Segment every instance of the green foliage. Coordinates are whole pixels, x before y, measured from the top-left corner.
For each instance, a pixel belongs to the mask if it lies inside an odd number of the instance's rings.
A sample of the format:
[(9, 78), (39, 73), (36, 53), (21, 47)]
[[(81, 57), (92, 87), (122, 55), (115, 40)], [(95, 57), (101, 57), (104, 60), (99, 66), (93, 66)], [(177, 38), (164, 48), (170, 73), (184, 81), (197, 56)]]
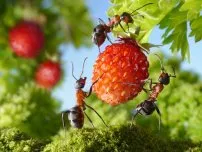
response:
[[(175, 139), (187, 139), (195, 141), (201, 141), (202, 137), (202, 132), (201, 134), (202, 126), (202, 118), (199, 114), (201, 110), (202, 100), (202, 83), (199, 76), (189, 71), (181, 71), (180, 65), (180, 61), (176, 58), (172, 58), (165, 62), (165, 68), (168, 73), (172, 74), (173, 72), (171, 67), (173, 66), (175, 69), (177, 78), (171, 78), (170, 84), (166, 86), (162, 92), (157, 100), (157, 103), (162, 114), (162, 118), (161, 131), (159, 134), (164, 137)], [(130, 101), (127, 103), (114, 107), (102, 102), (94, 96), (92, 96), (86, 100), (87, 103), (97, 110), (97, 111), (109, 125), (123, 124), (131, 120), (132, 115), (131, 112), (137, 105), (139, 103), (147, 99), (147, 95), (145, 92), (141, 92), (135, 99)], [(139, 115), (136, 117), (135, 122), (145, 128), (149, 128), (155, 132), (158, 132), (158, 116), (155, 111), (151, 116), (146, 117)], [(151, 56), (150, 59), (150, 70), (149, 68), (150, 78), (155, 82), (157, 82), (160, 72), (160, 66), (159, 61), (155, 56)], [(93, 122), (96, 127), (104, 127), (101, 121), (96, 115), (96, 114), (89, 109), (86, 109), (86, 113), (90, 116)], [(90, 126), (90, 124), (86, 118), (86, 122), (85, 126)]]
[[(155, 26), (159, 25), (161, 29), (166, 29), (162, 37), (162, 44), (171, 44), (170, 49), (174, 52), (181, 52), (182, 59), (189, 59), (190, 56), (188, 38), (188, 34), (190, 31), (189, 37), (194, 36), (196, 42), (200, 41), (202, 38), (201, 26), (202, 22), (200, 13), (202, 10), (201, 0), (185, 0), (187, 1), (181, 0), (150, 0), (149, 2), (155, 3), (153, 5), (149, 5), (137, 11), (137, 13), (133, 15), (134, 23), (129, 25), (130, 27), (130, 32), (134, 34), (137, 27), (140, 27), (140, 33), (137, 38), (141, 43), (148, 42), (148, 38), (152, 31)], [(148, 3), (148, 1), (146, 0), (137, 1), (131, 0), (124, 1), (120, 0), (111, 0), (112, 4), (111, 8), (108, 11), (110, 18), (116, 14), (120, 15), (126, 11), (130, 13), (136, 9)], [(124, 31), (119, 27), (113, 30), (114, 33), (119, 35)], [(191, 32), (188, 28), (189, 22), (191, 27)], [(140, 14), (144, 16), (144, 18), (139, 15)]]
[(25, 134), (19, 131), (19, 130), (15, 128), (11, 128), (9, 129), (1, 129), (0, 132), (0, 151), (3, 152), (35, 152), (35, 151), (37, 152), (43, 150), (43, 149), (48, 142), (49, 141), (45, 141), (33, 139), (28, 136)]
[[(21, 85), (32, 80), (34, 75), (34, 72), (39, 63), (45, 60), (49, 57), (54, 58), (58, 58), (60, 61), (60, 55), (59, 48), (61, 44), (69, 43), (73, 43), (76, 48), (82, 45), (89, 46), (91, 42), (90, 36), (92, 28), (92, 23), (89, 16), (88, 12), (83, 0), (77, 1), (58, 1), (54, 0), (48, 1), (39, 0), (35, 1), (23, 1), (25, 0), (15, 1), (4, 0), (0, 2), (1, 9), (0, 10), (0, 16), (2, 16), (0, 22), (0, 83), (1, 87), (0, 91), (0, 95), (2, 95), (6, 92), (15, 92), (18, 88)], [(45, 34), (45, 45), (40, 56), (36, 59), (31, 60), (23, 59), (17, 57), (13, 54), (9, 45), (8, 38), (9, 29), (16, 24), (19, 20), (32, 20), (38, 22), (41, 26)], [(79, 22), (82, 22), (83, 26), (79, 26)]]
[(95, 151), (103, 152), (107, 152), (111, 151), (118, 152), (132, 152), (137, 151), (152, 152), (161, 151), (168, 152), (173, 151), (177, 152), (186, 151), (201, 151), (202, 149), (201, 143), (195, 144), (188, 141), (175, 141), (167, 140), (160, 138), (156, 135), (152, 135), (148, 130), (141, 129), (141, 128), (134, 125), (126, 124), (128, 125), (124, 125), (113, 127), (102, 129), (93, 129), (87, 128), (79, 130), (72, 130), (68, 136), (59, 138), (45, 147), (44, 152), (54, 151), (67, 152), (65, 151), (78, 152), (97, 152)]
[(43, 138), (51, 136), (57, 133), (61, 125), (60, 118), (58, 114), (59, 110), (59, 103), (51, 96), (50, 92), (47, 91), (43, 89), (38, 88), (34, 83), (28, 83), (23, 86), (19, 88), (18, 92), (14, 94), (7, 94), (3, 97), (1, 98), (0, 103), (0, 128), (9, 127), (17, 127), (22, 130), (26, 132), (30, 135), (39, 137)]
[(202, 38), (202, 34), (201, 36), (202, 30), (201, 28), (202, 24), (202, 17), (198, 17), (200, 18), (195, 19), (191, 22), (191, 26), (192, 32), (191, 30), (190, 36), (194, 36), (195, 38), (195, 42), (197, 42), (201, 40)]
[[(92, 23), (86, 6), (85, 5), (83, 0), (75, 1), (68, 0), (64, 1), (52, 0), (36, 0), (32, 1), (18, 0), (1, 0), (0, 3), (0, 75), (0, 128), (5, 127), (17, 127), (21, 130), (24, 131), (30, 135), (43, 138), (49, 137), (57, 133), (61, 125), (59, 111), (59, 102), (51, 96), (51, 92), (38, 88), (33, 82), (35, 74), (35, 71), (39, 64), (45, 60), (50, 59), (55, 59), (60, 62), (61, 58), (60, 45), (71, 43), (76, 47), (86, 46), (90, 46), (91, 42), (90, 36), (92, 29)], [(40, 55), (34, 59), (24, 59), (15, 55), (12, 51), (9, 45), (8, 35), (11, 28), (21, 20), (31, 20), (37, 22), (41, 27), (44, 32), (45, 38), (45, 45)]]

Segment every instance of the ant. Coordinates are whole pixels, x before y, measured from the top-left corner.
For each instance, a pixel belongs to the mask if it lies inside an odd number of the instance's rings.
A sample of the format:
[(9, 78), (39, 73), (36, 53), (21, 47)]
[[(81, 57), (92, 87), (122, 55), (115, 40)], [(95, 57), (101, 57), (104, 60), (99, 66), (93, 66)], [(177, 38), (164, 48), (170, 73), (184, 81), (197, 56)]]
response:
[[(108, 35), (106, 34), (110, 33), (115, 26), (120, 25), (120, 26), (126, 34), (127, 33), (123, 27), (121, 23), (121, 21), (125, 22), (128, 27), (128, 32), (129, 30), (129, 23), (133, 23), (134, 21), (132, 17), (134, 12), (135, 12), (140, 9), (148, 5), (152, 4), (154, 3), (148, 3), (130, 13), (124, 12), (120, 15), (115, 15), (111, 20), (109, 17), (109, 23), (107, 24), (101, 19), (99, 17), (99, 23), (96, 27), (95, 26), (93, 30), (92, 39), (93, 43), (97, 45), (100, 53), (100, 47), (104, 42), (106, 38), (107, 38), (110, 43), (112, 43)], [(141, 29), (137, 29), (138, 34), (139, 32), (139, 30)]]
[(92, 39), (93, 43), (94, 43), (98, 46), (99, 52), (100, 54), (100, 47), (104, 42), (106, 38), (107, 38), (110, 43), (112, 43), (108, 35), (107, 34), (111, 32), (111, 27), (107, 25), (106, 24), (103, 20), (99, 18), (99, 23), (93, 30)]
[(127, 33), (123, 27), (121, 23), (121, 22), (125, 22), (128, 28), (128, 32), (129, 30), (129, 23), (133, 23), (134, 21), (132, 17), (133, 16), (134, 16), (133, 12), (134, 13), (138, 10), (145, 7), (145, 6), (153, 4), (154, 3), (148, 3), (144, 5), (139, 8), (138, 8), (132, 12), (131, 13), (125, 12), (124, 12), (120, 15), (115, 15), (111, 20), (109, 17), (109, 21), (108, 26), (112, 28), (110, 29), (112, 29), (116, 26), (118, 25), (122, 28), (125, 33)]
[[(150, 88), (152, 92), (149, 95), (149, 97), (138, 105), (137, 105), (136, 109), (135, 109), (132, 111), (133, 115), (132, 120), (132, 122), (134, 118), (135, 118), (138, 113), (144, 115), (150, 115), (156, 110), (159, 116), (159, 128), (160, 130), (161, 118), (161, 113), (158, 107), (155, 102), (157, 101), (157, 98), (160, 93), (161, 93), (164, 88), (164, 85), (168, 85), (170, 82), (170, 78), (172, 77), (176, 78), (175, 71), (173, 67), (173, 75), (167, 73), (165, 70), (160, 58), (157, 54), (155, 54), (158, 58), (160, 60), (161, 68), (161, 73), (159, 77), (158, 82), (152, 82), (151, 78), (150, 80), (151, 80), (150, 84)], [(152, 84), (156, 84), (153, 86), (152, 88)]]
[(100, 78), (99, 78), (94, 82), (93, 83), (90, 88), (89, 93), (83, 91), (82, 89), (84, 88), (86, 81), (87, 78), (86, 77), (82, 78), (82, 76), (84, 69), (84, 65), (87, 58), (87, 56), (84, 60), (81, 74), (79, 79), (76, 79), (76, 78), (73, 73), (74, 69), (73, 62), (72, 65), (72, 75), (76, 81), (75, 90), (76, 88), (76, 98), (77, 98), (76, 102), (76, 106), (72, 107), (72, 108), (62, 112), (62, 120), (63, 128), (65, 128), (65, 126), (64, 115), (67, 114), (69, 120), (72, 127), (77, 128), (79, 129), (83, 127), (84, 123), (84, 115), (86, 116), (93, 127), (95, 127), (94, 126), (91, 119), (90, 118), (85, 112), (86, 107), (87, 107), (95, 112), (99, 117), (105, 125), (105, 126), (109, 127), (107, 125), (102, 118), (95, 109), (85, 103), (85, 98), (89, 97), (90, 96), (92, 92), (92, 88), (94, 84), (98, 82), (98, 80), (104, 75), (102, 74)]

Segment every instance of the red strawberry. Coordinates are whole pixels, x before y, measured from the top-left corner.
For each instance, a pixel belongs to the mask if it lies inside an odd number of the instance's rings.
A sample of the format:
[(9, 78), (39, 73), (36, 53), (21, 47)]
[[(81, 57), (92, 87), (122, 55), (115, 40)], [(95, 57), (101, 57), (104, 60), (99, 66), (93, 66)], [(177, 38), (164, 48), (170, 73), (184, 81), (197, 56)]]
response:
[(22, 21), (11, 29), (9, 33), (9, 42), (12, 49), (18, 56), (26, 58), (33, 58), (37, 56), (40, 52), (44, 44), (44, 35), (39, 25), (34, 22), (30, 21)]
[(39, 66), (36, 71), (35, 76), (36, 83), (40, 85), (40, 86), (45, 88), (50, 89), (56, 85), (60, 79), (61, 77), (61, 68), (59, 63), (57, 62), (55, 62), (48, 60), (46, 61), (39, 65)]
[[(94, 66), (92, 81), (96, 81), (102, 74), (104, 74), (96, 84), (94, 85), (93, 90), (101, 100), (111, 105), (116, 105), (124, 103), (138, 95), (138, 94), (142, 89), (142, 85), (144, 84), (144, 80), (148, 78), (149, 74), (148, 75), (148, 70), (149, 64), (145, 55), (137, 44), (136, 41), (129, 38), (123, 38), (117, 43), (115, 43), (106, 47), (104, 52), (99, 54), (99, 55)], [(134, 85), (130, 85), (130, 83)]]

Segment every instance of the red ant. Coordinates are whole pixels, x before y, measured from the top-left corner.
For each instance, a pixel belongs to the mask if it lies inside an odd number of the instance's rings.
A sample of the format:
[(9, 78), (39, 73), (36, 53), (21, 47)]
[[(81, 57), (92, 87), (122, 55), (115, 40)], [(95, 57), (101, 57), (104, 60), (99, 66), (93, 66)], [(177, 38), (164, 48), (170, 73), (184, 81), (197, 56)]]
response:
[(145, 6), (153, 4), (154, 3), (148, 3), (144, 5), (139, 8), (138, 8), (132, 12), (130, 12), (132, 13), (124, 12), (120, 15), (115, 15), (111, 20), (109, 17), (109, 23), (107, 24), (112, 30), (115, 26), (120, 25), (120, 26), (123, 30), (123, 31), (127, 33), (123, 27), (121, 23), (121, 22), (125, 22), (128, 28), (128, 32), (129, 30), (129, 23), (133, 23), (134, 21), (132, 17), (133, 15), (134, 17), (133, 13), (134, 13), (138, 10), (145, 7)]
[[(164, 85), (168, 85), (170, 82), (170, 77), (172, 77), (176, 78), (175, 71), (173, 67), (173, 75), (168, 74), (165, 70), (162, 64), (160, 57), (156, 54), (155, 54), (158, 58), (160, 60), (161, 68), (161, 73), (159, 77), (158, 82), (153, 83), (151, 79), (150, 88), (152, 92), (149, 95), (148, 99), (145, 100), (138, 105), (137, 104), (136, 110), (135, 108), (132, 112), (133, 114), (132, 121), (135, 118), (138, 113), (142, 114), (143, 115), (150, 115), (156, 110), (160, 118), (159, 121), (159, 130), (160, 128), (161, 118), (161, 114), (159, 109), (155, 102), (157, 101), (157, 98), (158, 96), (164, 88)], [(153, 86), (152, 88), (152, 84), (156, 84)]]
[(107, 38), (110, 43), (112, 43), (110, 39), (107, 34), (111, 32), (111, 27), (107, 26), (102, 19), (99, 18), (99, 23), (93, 30), (92, 40), (94, 44), (95, 43), (98, 47), (99, 51), (100, 54), (100, 47), (104, 42), (106, 38)]
[(108, 128), (108, 126), (107, 125), (102, 118), (95, 109), (94, 109), (90, 106), (85, 103), (85, 98), (89, 97), (90, 96), (92, 92), (92, 88), (94, 84), (98, 82), (98, 80), (104, 75), (100, 75), (102, 76), (94, 82), (93, 83), (90, 88), (89, 93), (83, 91), (82, 89), (84, 88), (86, 81), (87, 78), (86, 77), (82, 78), (83, 71), (84, 69), (84, 65), (87, 58), (85, 58), (83, 64), (83, 66), (81, 74), (79, 79), (76, 79), (76, 78), (73, 73), (74, 69), (73, 64), (72, 62), (72, 75), (76, 81), (75, 90), (76, 88), (76, 98), (77, 98), (76, 102), (76, 106), (72, 107), (72, 108), (62, 112), (62, 122), (64, 129), (65, 127), (64, 115), (67, 114), (69, 120), (72, 127), (78, 128), (82, 128), (84, 124), (84, 114), (88, 119), (92, 126), (94, 127), (94, 126), (91, 119), (90, 118), (85, 112), (86, 107), (87, 107), (94, 111), (99, 117)]
[[(93, 43), (97, 45), (100, 53), (100, 47), (104, 42), (106, 38), (107, 38), (110, 43), (112, 43), (108, 35), (106, 34), (110, 33), (115, 26), (120, 25), (124, 32), (126, 32), (123, 27), (121, 23), (121, 21), (125, 22), (126, 23), (128, 27), (128, 32), (129, 30), (129, 23), (133, 23), (134, 20), (132, 18), (134, 12), (148, 5), (152, 4), (154, 3), (148, 3), (139, 8), (135, 10), (131, 13), (124, 12), (120, 15), (115, 15), (111, 20), (109, 17), (109, 23), (107, 24), (101, 19), (99, 17), (99, 23), (93, 30), (92, 39)], [(138, 30), (137, 32), (139, 32)]]

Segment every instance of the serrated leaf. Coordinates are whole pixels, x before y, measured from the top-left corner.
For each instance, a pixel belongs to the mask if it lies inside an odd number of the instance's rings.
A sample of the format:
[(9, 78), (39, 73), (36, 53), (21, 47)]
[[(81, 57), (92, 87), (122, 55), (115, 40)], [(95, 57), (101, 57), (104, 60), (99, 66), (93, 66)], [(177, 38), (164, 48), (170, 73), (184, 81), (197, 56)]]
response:
[(182, 58), (185, 59), (185, 58), (189, 60), (190, 54), (189, 50), (189, 46), (187, 38), (187, 11), (180, 11), (180, 9), (182, 5), (182, 3), (180, 3), (161, 21), (160, 26), (161, 29), (165, 29), (165, 31), (163, 35), (162, 36), (163, 40), (163, 44), (167, 44), (171, 43), (171, 47), (170, 48), (172, 52), (181, 52)]
[(187, 12), (183, 11), (185, 12), (181, 12), (179, 11), (180, 5), (177, 6), (177, 7), (173, 9), (170, 13), (169, 12), (161, 22), (160, 24), (160, 28), (162, 29), (166, 28), (166, 32), (164, 33), (168, 33), (165, 36), (175, 27), (180, 24), (186, 21)]
[(187, 58), (189, 60), (190, 57), (189, 46), (187, 38), (187, 23), (185, 22), (183, 23), (182, 23), (176, 26), (172, 32), (165, 36), (164, 41), (163, 39), (163, 44), (167, 44), (171, 43), (171, 47), (169, 48), (173, 51), (171, 52), (179, 52), (180, 50), (181, 54), (181, 55), (183, 59)]
[[(123, 1), (125, 2), (119, 1), (114, 0), (112, 1), (114, 5), (109, 9), (108, 14), (111, 18), (112, 17), (115, 15), (120, 15), (124, 12), (126, 12), (130, 13), (144, 5), (148, 3), (152, 3), (154, 3), (138, 10), (136, 13), (136, 15), (133, 16), (134, 22), (133, 24), (129, 24), (130, 29), (130, 33), (134, 34), (137, 27), (140, 27), (141, 29), (140, 33), (137, 38), (140, 42), (140, 43), (144, 43), (148, 42), (148, 38), (151, 33), (152, 29), (167, 15), (167, 13), (171, 11), (174, 5), (175, 6), (177, 2), (178, 4), (178, 0), (166, 1), (161, 1), (161, 8), (158, 0), (151, 0), (148, 2), (148, 0), (135, 1), (133, 0)], [(119, 27), (115, 28), (113, 32), (115, 31), (116, 33), (123, 32), (123, 30), (118, 26)], [(126, 24), (122, 23), (125, 30), (127, 28)], [(142, 15), (145, 17), (141, 17), (137, 15), (138, 14)], [(165, 6), (167, 7), (162, 7)]]
[(188, 11), (187, 15), (187, 19), (190, 20), (196, 19), (200, 13), (200, 12), (202, 9), (202, 1), (200, 0), (186, 0), (182, 6), (181, 5), (180, 11)]
[(191, 29), (192, 30), (189, 36), (194, 36), (195, 38), (195, 42), (197, 42), (201, 40), (202, 38), (202, 16), (200, 16), (200, 17), (194, 20), (190, 23)]

